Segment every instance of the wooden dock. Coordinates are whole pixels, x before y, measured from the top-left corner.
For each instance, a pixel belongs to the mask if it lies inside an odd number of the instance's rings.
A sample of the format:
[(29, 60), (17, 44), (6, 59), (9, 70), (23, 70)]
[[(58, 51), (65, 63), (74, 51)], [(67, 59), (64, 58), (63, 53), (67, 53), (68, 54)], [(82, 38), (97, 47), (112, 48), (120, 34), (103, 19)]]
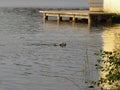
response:
[(43, 14), (43, 17), (44, 21), (48, 20), (49, 15), (50, 16), (57, 17), (57, 21), (59, 22), (62, 21), (62, 17), (69, 17), (72, 22), (75, 22), (77, 18), (78, 19), (87, 19), (88, 20), (88, 24), (90, 27), (93, 23), (100, 22), (105, 22), (111, 24), (112, 22), (112, 17), (114, 14), (114, 13), (100, 12), (92, 12), (88, 10), (59, 10), (61, 11), (57, 10), (49, 10), (47, 11), (46, 9), (45, 11), (41, 11), (39, 12)]

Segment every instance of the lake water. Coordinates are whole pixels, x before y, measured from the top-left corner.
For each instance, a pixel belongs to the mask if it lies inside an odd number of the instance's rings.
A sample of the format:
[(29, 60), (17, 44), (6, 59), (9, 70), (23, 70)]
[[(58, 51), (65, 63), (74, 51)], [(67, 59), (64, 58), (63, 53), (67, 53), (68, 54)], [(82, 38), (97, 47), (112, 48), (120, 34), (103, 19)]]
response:
[[(95, 80), (99, 77), (99, 73), (94, 67), (97, 58), (94, 54), (96, 51), (102, 48), (105, 50), (111, 50), (115, 48), (120, 48), (120, 24), (113, 25), (112, 27), (104, 26), (93, 27), (90, 29), (88, 28), (87, 23), (83, 24), (81, 23), (77, 23), (73, 25), (69, 22), (62, 22), (59, 26), (56, 21), (49, 21), (43, 24), (42, 14), (38, 13), (38, 9), (16, 8), (0, 8), (0, 90), (98, 90), (97, 87), (91, 89), (89, 88), (90, 84), (89, 83), (85, 84), (85, 82), (91, 80)], [(54, 44), (58, 44), (62, 42), (66, 42), (66, 47), (54, 46)]]

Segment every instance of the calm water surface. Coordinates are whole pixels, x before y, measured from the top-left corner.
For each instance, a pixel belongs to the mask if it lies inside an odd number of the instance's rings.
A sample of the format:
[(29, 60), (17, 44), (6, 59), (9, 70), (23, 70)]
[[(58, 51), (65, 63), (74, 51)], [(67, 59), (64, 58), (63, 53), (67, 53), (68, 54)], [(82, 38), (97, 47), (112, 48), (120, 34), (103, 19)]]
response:
[[(87, 24), (78, 23), (74, 25), (68, 22), (63, 22), (59, 25), (54, 21), (50, 21), (45, 24), (43, 23), (41, 14), (39, 14), (37, 9), (26, 9), (20, 8), (22, 9), (8, 8), (0, 8), (0, 90), (92, 90), (87, 87), (91, 84), (85, 84), (85, 81), (91, 80), (95, 80), (99, 77), (99, 73), (96, 70), (94, 66), (96, 62), (96, 58), (93, 53), (101, 48), (106, 50), (115, 48), (120, 46), (120, 25), (115, 25), (112, 27), (94, 27), (90, 30), (88, 29)], [(66, 42), (67, 46), (65, 47), (55, 46), (53, 45), (61, 42)], [(97, 88), (94, 90), (98, 90)]]

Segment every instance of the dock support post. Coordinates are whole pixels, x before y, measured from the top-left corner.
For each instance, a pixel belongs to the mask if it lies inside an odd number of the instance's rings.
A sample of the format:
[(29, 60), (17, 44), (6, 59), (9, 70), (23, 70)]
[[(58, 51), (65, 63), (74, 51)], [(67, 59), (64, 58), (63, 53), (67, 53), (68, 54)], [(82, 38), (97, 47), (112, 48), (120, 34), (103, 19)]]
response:
[(75, 22), (76, 18), (75, 19), (75, 14), (72, 18), (72, 21)]
[(109, 15), (106, 21), (108, 23), (109, 23), (110, 26), (112, 23), (112, 15)]
[(47, 17), (46, 13), (44, 13), (43, 16), (44, 21), (48, 20), (48, 15)]
[(92, 19), (91, 15), (89, 15), (88, 20), (88, 27), (90, 28), (92, 24)]
[(62, 18), (59, 13), (57, 18), (58, 22), (62, 21)]

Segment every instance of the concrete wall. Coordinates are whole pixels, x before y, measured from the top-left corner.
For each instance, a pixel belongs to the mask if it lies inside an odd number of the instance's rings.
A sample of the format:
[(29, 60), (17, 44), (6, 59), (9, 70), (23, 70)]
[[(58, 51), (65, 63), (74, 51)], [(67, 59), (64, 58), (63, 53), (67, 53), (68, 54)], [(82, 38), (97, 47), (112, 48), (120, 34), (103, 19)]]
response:
[(115, 13), (120, 14), (120, 0), (104, 0), (104, 11), (108, 12), (112, 12)]

